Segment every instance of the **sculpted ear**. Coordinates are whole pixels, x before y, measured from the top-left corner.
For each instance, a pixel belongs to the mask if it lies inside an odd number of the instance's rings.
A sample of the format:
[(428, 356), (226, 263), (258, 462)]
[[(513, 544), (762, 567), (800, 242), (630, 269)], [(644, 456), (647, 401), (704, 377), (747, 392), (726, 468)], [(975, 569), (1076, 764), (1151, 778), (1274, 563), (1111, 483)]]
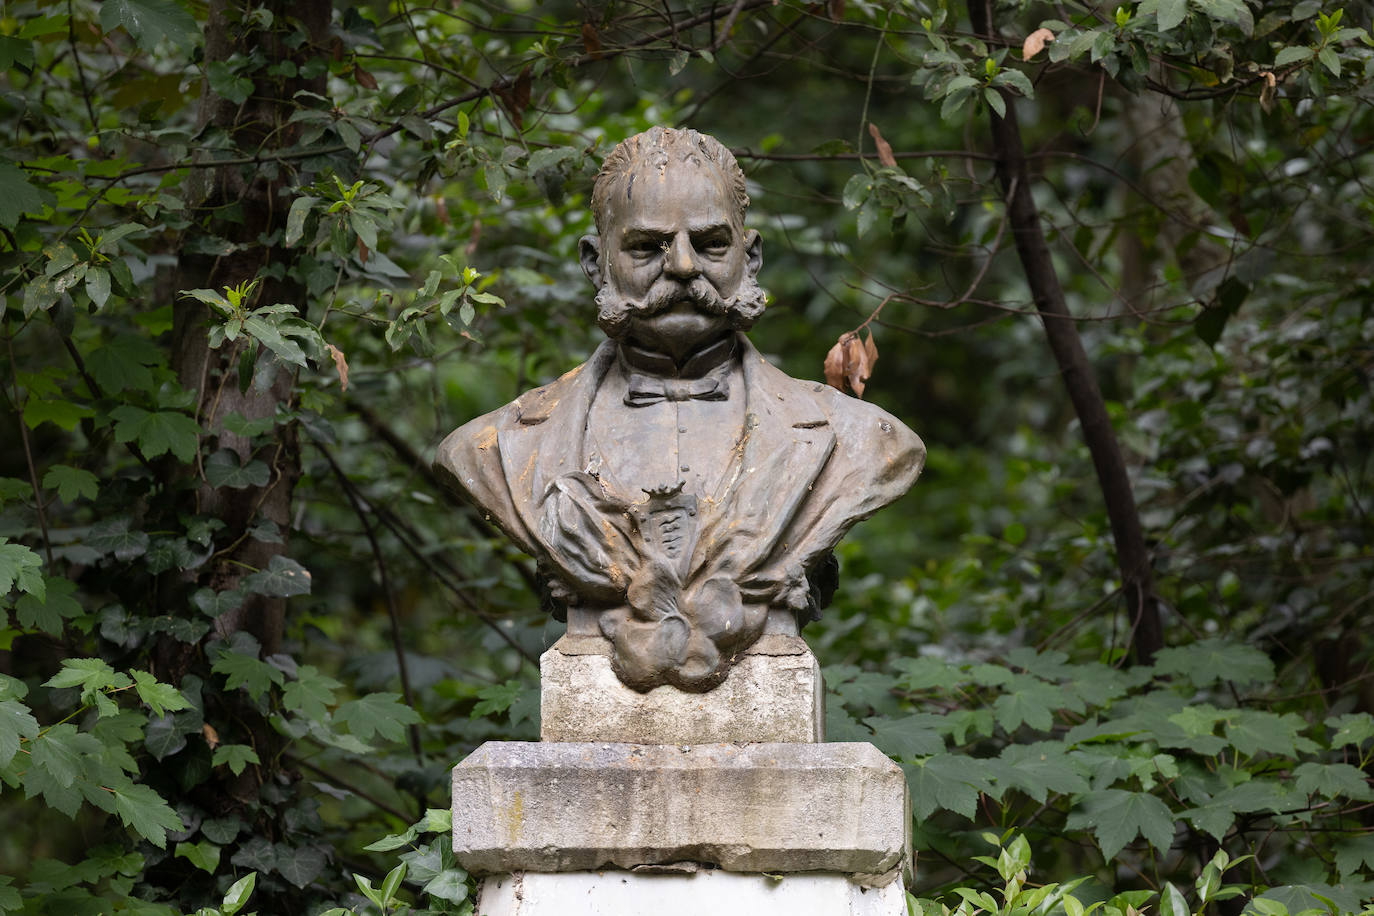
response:
[(761, 267), (762, 261), (762, 246), (761, 237), (757, 230), (750, 229), (744, 233), (743, 240), (746, 250), (746, 267), (748, 274), (751, 279), (756, 277)]
[(579, 240), (579, 258), (582, 269), (593, 285), (599, 289), (602, 284), (602, 274), (600, 260), (601, 251), (599, 237), (592, 235), (586, 235)]

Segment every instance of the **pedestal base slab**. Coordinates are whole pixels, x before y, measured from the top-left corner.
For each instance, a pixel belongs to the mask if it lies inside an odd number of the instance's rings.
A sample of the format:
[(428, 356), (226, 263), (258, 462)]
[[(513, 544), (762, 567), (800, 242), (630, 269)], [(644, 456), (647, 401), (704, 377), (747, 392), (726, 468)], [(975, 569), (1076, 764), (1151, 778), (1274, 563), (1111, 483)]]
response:
[(910, 806), (902, 769), (867, 743), (658, 745), (599, 743), (488, 742), (453, 769), (453, 848), (461, 865), (476, 873), (588, 871), (681, 863), (705, 863), (731, 872), (782, 873), (821, 871), (848, 874), (873, 885), (908, 867)]
[(838, 874), (791, 875), (778, 878), (713, 871), (684, 875), (646, 875), (617, 871), (551, 874), (519, 873), (488, 877), (482, 883), (475, 916), (703, 916), (866, 916), (906, 916), (905, 892), (900, 879), (879, 888), (865, 888)]

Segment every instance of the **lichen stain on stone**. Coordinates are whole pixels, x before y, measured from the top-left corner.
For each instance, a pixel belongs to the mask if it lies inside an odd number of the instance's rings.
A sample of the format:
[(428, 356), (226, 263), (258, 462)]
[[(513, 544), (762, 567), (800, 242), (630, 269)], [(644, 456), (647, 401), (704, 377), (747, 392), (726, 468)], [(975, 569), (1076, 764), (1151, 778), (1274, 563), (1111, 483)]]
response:
[(484, 451), (496, 445), (498, 440), (498, 431), (494, 425), (488, 425), (481, 430), (478, 434), (475, 441), (475, 445), (478, 450)]
[(508, 848), (515, 848), (519, 836), (523, 826), (524, 816), (524, 803), (522, 791), (516, 790), (512, 795), (510, 805), (503, 813), (503, 819), (508, 839)]

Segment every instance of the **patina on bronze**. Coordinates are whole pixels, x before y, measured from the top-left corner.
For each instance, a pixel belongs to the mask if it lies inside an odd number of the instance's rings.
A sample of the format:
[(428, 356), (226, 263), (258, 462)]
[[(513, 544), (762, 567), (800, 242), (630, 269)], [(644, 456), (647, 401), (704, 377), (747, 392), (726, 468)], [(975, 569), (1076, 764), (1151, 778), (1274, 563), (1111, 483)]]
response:
[(580, 240), (581, 265), (597, 291), (597, 321), (609, 337), (582, 366), (451, 433), (439, 447), (435, 468), (537, 560), (558, 614), (566, 613), (570, 634), (603, 635), (613, 642), (612, 665), (623, 682), (641, 692), (665, 683), (690, 691), (707, 691), (725, 679), (733, 658), (767, 632), (794, 633), (828, 601), (835, 545), (851, 526), (907, 491), (921, 470), (925, 450), (916, 434), (883, 410), (818, 383), (792, 379), (764, 360), (743, 334), (763, 312), (767, 297), (756, 281), (762, 257), (759, 234), (743, 225), (749, 201), (742, 172), (725, 146), (695, 131), (655, 128), (624, 141), (607, 157), (594, 186), (592, 205), (599, 235)]

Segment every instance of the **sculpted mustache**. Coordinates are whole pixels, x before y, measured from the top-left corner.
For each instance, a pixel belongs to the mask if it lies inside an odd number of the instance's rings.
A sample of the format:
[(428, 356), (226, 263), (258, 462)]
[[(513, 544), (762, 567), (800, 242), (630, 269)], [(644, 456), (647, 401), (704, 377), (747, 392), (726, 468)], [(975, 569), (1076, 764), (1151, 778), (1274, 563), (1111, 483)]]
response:
[(649, 317), (667, 310), (680, 303), (686, 302), (691, 303), (710, 313), (717, 314), (725, 314), (729, 309), (729, 305), (705, 278), (697, 278), (686, 285), (652, 290), (640, 301), (625, 297), (621, 300), (629, 312), (642, 316)]

